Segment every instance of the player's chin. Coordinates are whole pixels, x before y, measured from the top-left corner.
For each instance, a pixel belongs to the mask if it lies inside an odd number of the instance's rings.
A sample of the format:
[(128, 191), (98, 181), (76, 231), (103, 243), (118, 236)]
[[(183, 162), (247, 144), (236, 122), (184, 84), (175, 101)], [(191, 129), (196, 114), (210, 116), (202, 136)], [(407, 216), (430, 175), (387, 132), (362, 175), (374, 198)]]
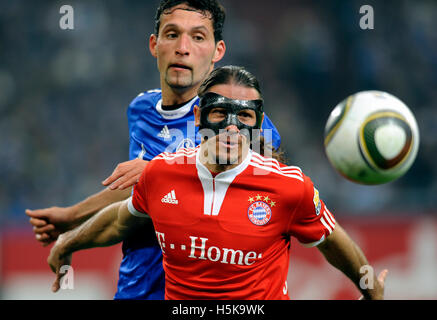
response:
[(184, 89), (189, 88), (193, 86), (193, 78), (191, 74), (187, 72), (187, 74), (181, 74), (177, 73), (173, 74), (174, 73), (167, 74), (166, 81), (166, 82), (171, 88), (176, 89)]
[(221, 165), (231, 165), (238, 164), (239, 158), (238, 154), (234, 154), (229, 153), (225, 154), (218, 154), (216, 157), (216, 164)]
[(242, 147), (241, 143), (230, 145), (225, 143), (219, 142), (217, 147), (216, 150), (216, 157), (217, 164), (224, 165), (230, 165), (237, 164), (239, 160), (241, 157), (242, 151)]

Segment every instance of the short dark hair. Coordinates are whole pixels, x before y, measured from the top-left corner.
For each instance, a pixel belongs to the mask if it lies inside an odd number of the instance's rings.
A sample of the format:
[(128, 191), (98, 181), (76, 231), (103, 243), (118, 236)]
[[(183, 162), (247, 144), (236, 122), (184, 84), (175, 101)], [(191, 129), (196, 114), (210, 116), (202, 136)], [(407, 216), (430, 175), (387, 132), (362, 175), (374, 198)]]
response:
[(198, 96), (202, 97), (212, 86), (222, 84), (234, 84), (239, 85), (250, 88), (253, 88), (257, 90), (261, 99), (262, 96), (259, 82), (255, 76), (248, 71), (244, 67), (229, 65), (227, 66), (219, 67), (212, 71), (208, 77), (204, 81), (200, 87), (198, 91)]
[(160, 25), (160, 21), (162, 14), (170, 13), (172, 8), (180, 4), (186, 4), (188, 7), (201, 12), (205, 15), (209, 14), (211, 15), (214, 32), (215, 43), (223, 39), (222, 35), (225, 18), (225, 11), (222, 5), (216, 0), (162, 0), (156, 12), (155, 19), (155, 35), (158, 36), (159, 32)]

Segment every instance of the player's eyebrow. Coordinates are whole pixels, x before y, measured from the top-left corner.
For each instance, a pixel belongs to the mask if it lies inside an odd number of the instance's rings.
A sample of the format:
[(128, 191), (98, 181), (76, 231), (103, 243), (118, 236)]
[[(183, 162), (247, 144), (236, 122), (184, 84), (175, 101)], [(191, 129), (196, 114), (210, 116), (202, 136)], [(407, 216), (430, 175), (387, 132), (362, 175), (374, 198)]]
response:
[(191, 31), (202, 31), (208, 33), (209, 33), (209, 30), (204, 26), (199, 26), (191, 28)]
[[(198, 25), (200, 26), (197, 26), (190, 28), (190, 32), (202, 31), (206, 33), (210, 33), (208, 29), (208, 28), (202, 25)], [(163, 31), (165, 31), (168, 29), (174, 29), (179, 30), (181, 29), (179, 25), (171, 23), (169, 24), (168, 24), (163, 27)]]

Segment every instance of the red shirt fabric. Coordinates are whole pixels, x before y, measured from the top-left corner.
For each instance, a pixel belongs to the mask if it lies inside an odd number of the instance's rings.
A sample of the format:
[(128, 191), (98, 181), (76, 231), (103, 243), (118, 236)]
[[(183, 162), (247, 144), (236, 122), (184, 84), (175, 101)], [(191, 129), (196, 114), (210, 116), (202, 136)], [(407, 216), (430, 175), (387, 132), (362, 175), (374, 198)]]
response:
[(318, 245), (336, 228), (333, 215), (325, 206), (312, 182), (298, 167), (288, 166), (250, 151), (245, 160), (235, 168), (212, 176), (210, 171), (199, 161), (199, 148), (181, 149), (175, 153), (163, 153), (149, 163), (135, 187), (128, 206), (131, 213), (138, 216), (150, 216), (154, 222), (155, 231), (163, 253), (163, 265), (166, 277), (165, 298), (181, 300), (194, 299), (235, 299), (244, 300), (289, 299), (286, 282), (288, 273), (290, 240), (292, 236), (307, 246)]

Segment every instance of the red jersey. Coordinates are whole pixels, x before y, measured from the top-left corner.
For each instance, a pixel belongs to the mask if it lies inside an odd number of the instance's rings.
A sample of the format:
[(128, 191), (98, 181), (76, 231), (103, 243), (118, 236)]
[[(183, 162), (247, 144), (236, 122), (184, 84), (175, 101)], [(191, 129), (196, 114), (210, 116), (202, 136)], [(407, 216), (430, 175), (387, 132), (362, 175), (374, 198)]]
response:
[(290, 237), (294, 237), (307, 246), (319, 245), (335, 228), (335, 219), (324, 204), (309, 178), (305, 176), (298, 167), (286, 166), (273, 159), (266, 158), (252, 151), (240, 165), (213, 177), (209, 170), (199, 161), (199, 148), (193, 149), (182, 149), (175, 153), (164, 153), (150, 161), (140, 179), (128, 204), (131, 214), (142, 216), (146, 213), (152, 218), (158, 241), (161, 246), (166, 280), (165, 299), (237, 299), (242, 300), (289, 299), (286, 282), (288, 272)]

